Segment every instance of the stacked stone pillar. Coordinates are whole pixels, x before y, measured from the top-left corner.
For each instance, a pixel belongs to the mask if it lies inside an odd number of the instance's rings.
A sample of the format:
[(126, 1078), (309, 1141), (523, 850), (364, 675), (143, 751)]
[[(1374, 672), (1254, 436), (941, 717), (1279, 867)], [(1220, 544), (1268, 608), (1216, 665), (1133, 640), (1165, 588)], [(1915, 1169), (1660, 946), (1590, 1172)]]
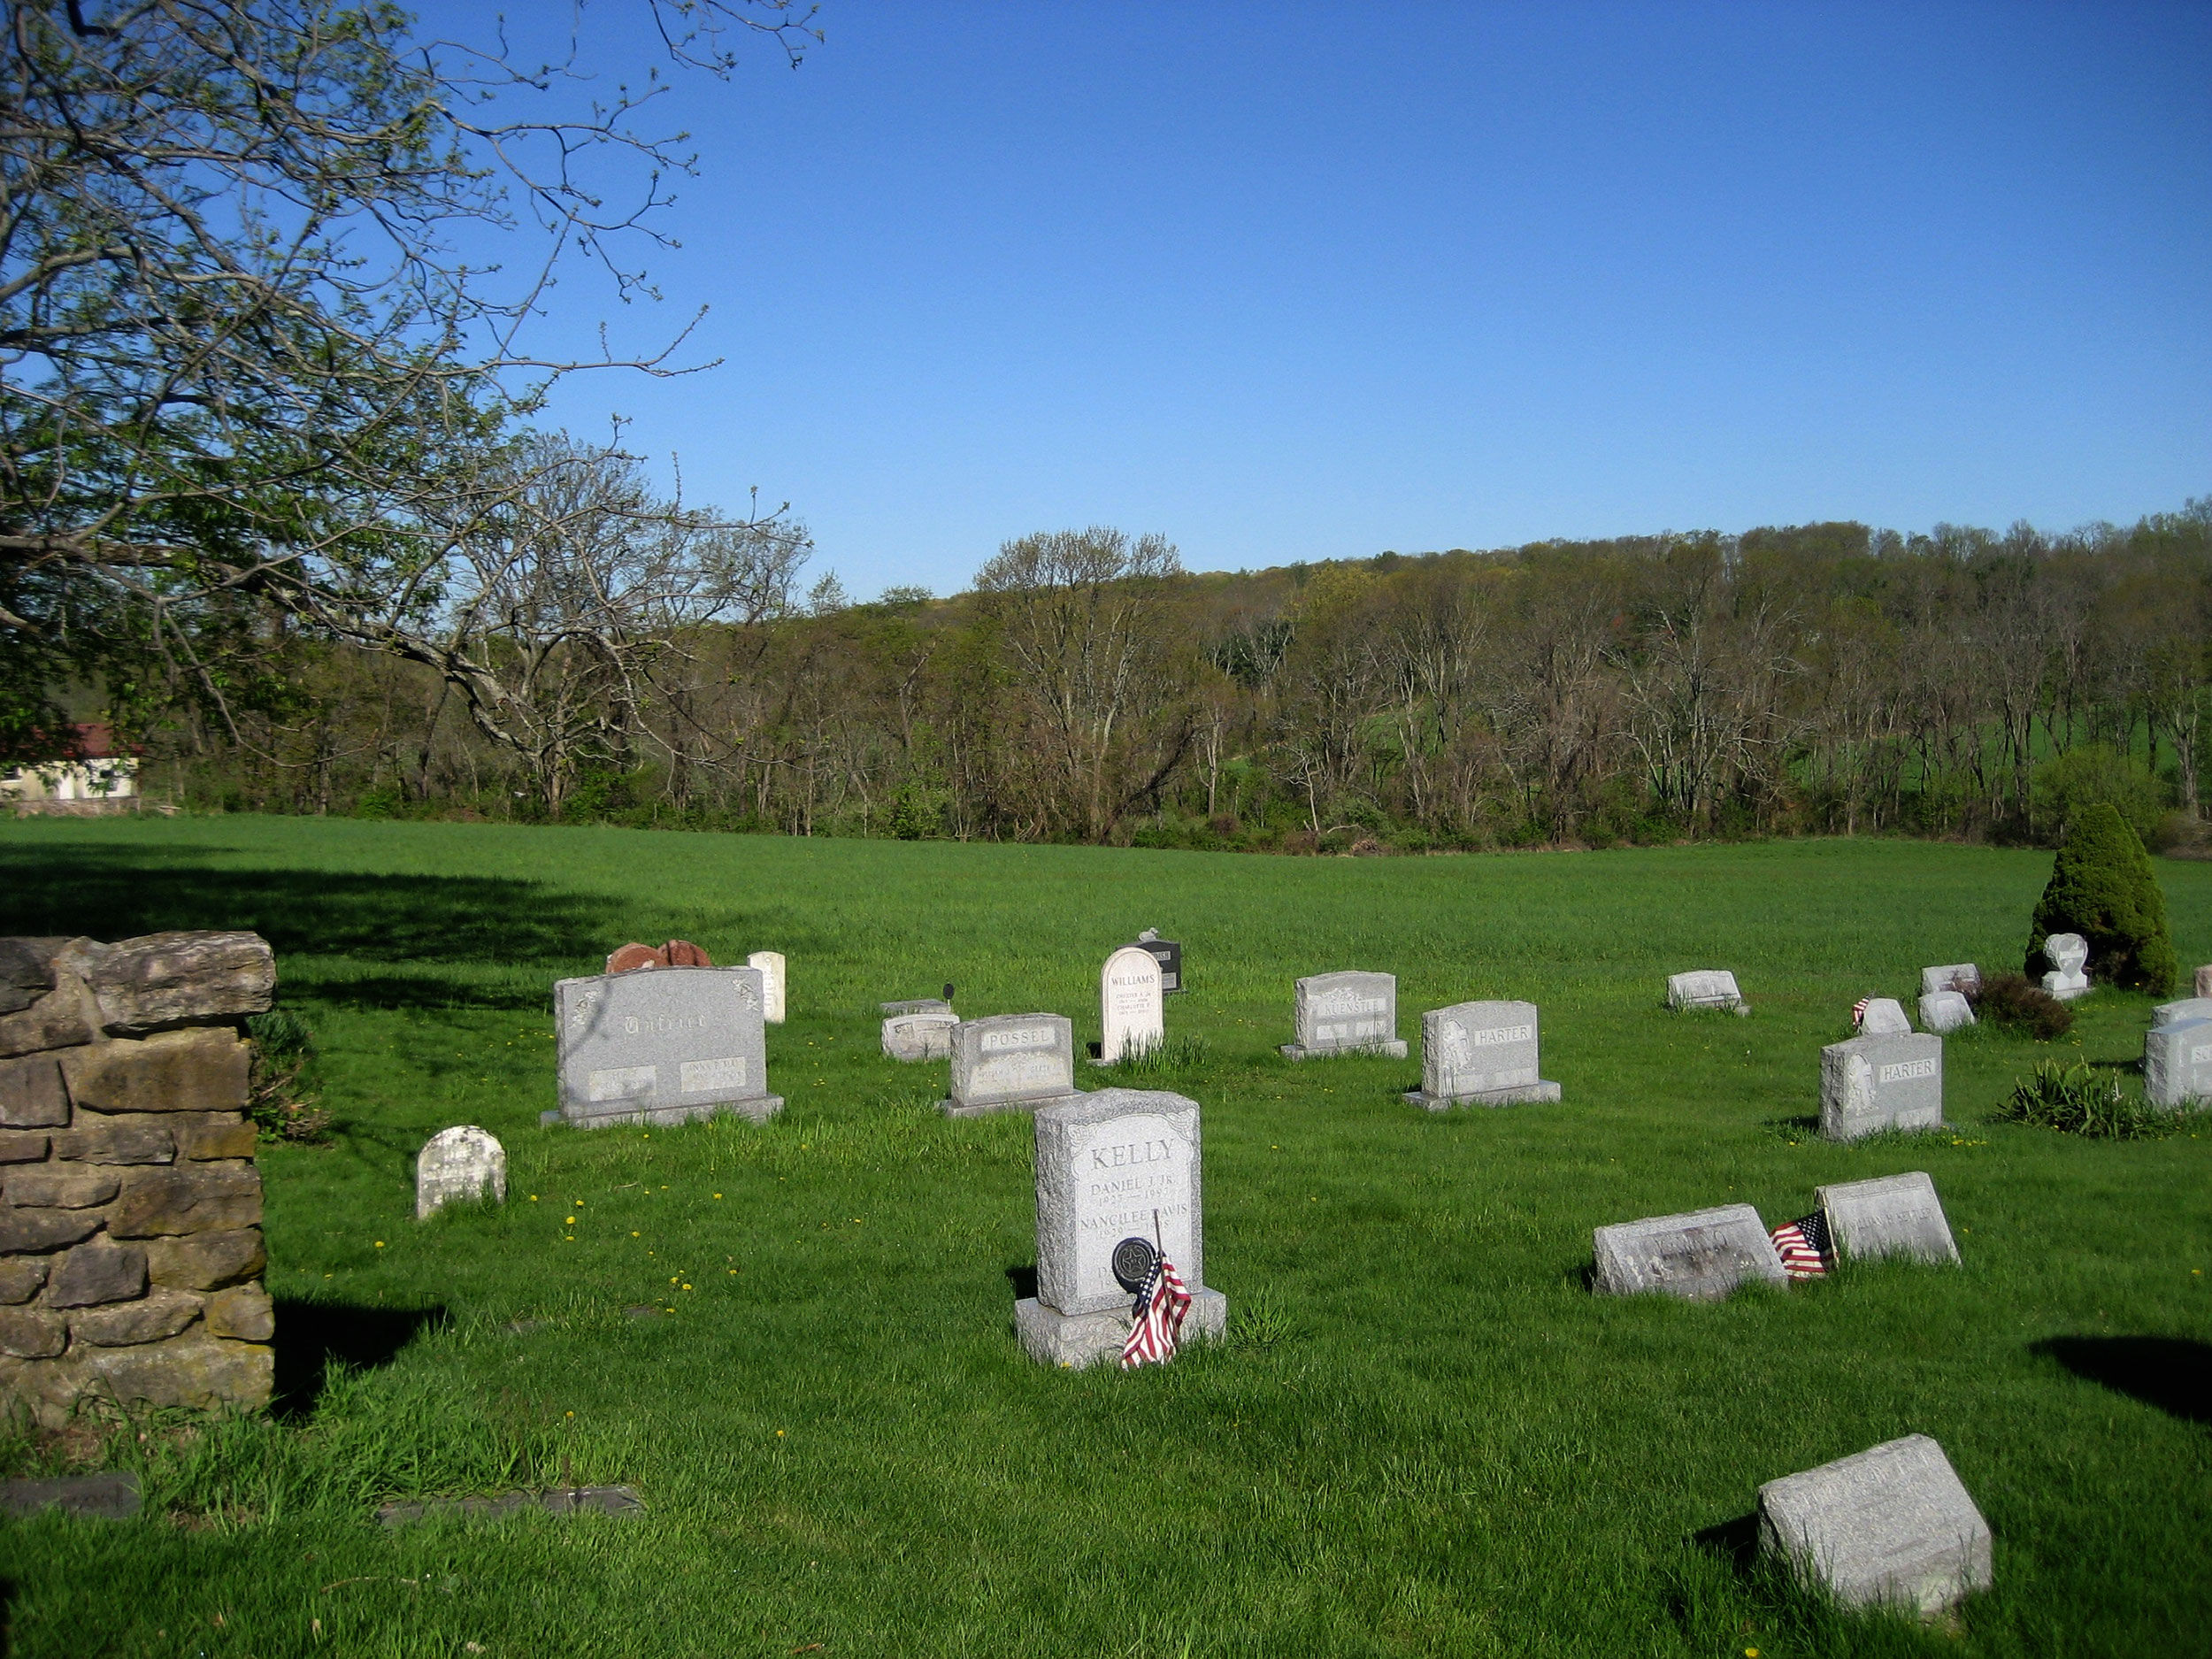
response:
[(192, 1408), (265, 1405), (273, 1385), (273, 1307), (263, 1284), (262, 1184), (254, 1159), (256, 1128), (247, 1117), (251, 1051), (239, 1022), (270, 1007), (276, 977), (270, 946), (255, 933), (194, 932), (154, 934), (109, 945), (86, 939), (0, 939), (0, 1399), (46, 1425), (58, 1425), (87, 1402)]

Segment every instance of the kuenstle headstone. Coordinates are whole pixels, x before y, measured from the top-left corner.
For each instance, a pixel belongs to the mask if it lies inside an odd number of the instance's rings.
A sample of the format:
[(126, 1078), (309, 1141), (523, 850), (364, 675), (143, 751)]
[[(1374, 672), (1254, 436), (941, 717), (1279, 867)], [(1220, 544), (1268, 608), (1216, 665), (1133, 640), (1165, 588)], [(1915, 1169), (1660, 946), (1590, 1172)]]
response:
[(1132, 945), (1115, 949), (1105, 961), (1101, 972), (1102, 1064), (1111, 1064), (1156, 1048), (1164, 1040), (1163, 982), (1161, 964), (1144, 945)]
[(1955, 989), (1939, 989), (1924, 994), (1916, 1001), (1921, 1026), (1926, 1031), (1939, 1035), (1944, 1035), (1978, 1022), (1966, 995)]
[(1737, 1204), (1598, 1227), (1594, 1233), (1594, 1290), (1608, 1294), (1664, 1294), (1694, 1300), (1721, 1300), (1747, 1282), (1786, 1286), (1788, 1281), (1769, 1234), (1752, 1205)]
[(1862, 1010), (1857, 1028), (1859, 1034), (1868, 1036), (1909, 1034), (1913, 1028), (1901, 1004), (1895, 998), (1868, 998)]
[(1670, 1008), (1684, 1011), (1723, 1010), (1747, 1016), (1749, 1007), (1741, 994), (1732, 970), (1703, 970), (1674, 974), (1667, 980), (1667, 1002)]
[(1832, 1242), (1844, 1260), (1862, 1261), (1886, 1256), (1901, 1256), (1930, 1263), (1956, 1264), (1960, 1256), (1931, 1177), (1918, 1171), (1816, 1187), (1816, 1203), (1824, 1217)]
[(1761, 1486), (1758, 1496), (1758, 1532), (1761, 1552), (1783, 1558), (1801, 1578), (1823, 1588), (1847, 1608), (1888, 1606), (1932, 1618), (1992, 1582), (1992, 1537), (1989, 1527), (1937, 1442), (1918, 1433)]
[(1405, 1094), (1406, 1101), (1436, 1111), (1457, 1105), (1502, 1106), (1519, 1103), (1557, 1102), (1562, 1097), (1559, 1084), (1540, 1078), (1540, 1021), (1536, 1004), (1521, 1001), (1474, 1001), (1422, 1014), (1423, 1087)]
[(787, 960), (782, 952), (762, 950), (749, 954), (748, 965), (758, 970), (763, 975), (764, 1020), (766, 1024), (781, 1025), (787, 1022)]
[(782, 1098), (767, 1093), (761, 974), (751, 967), (672, 968), (562, 980), (556, 987), (561, 1108), (544, 1118), (590, 1128), (621, 1124), (673, 1124), (726, 1111), (762, 1122), (782, 1109)]
[(2212, 1018), (2212, 998), (2191, 997), (2157, 1005), (2153, 1011), (2153, 1027)]
[(416, 1174), (416, 1217), (421, 1220), (449, 1202), (504, 1202), (507, 1190), (506, 1156), (501, 1142), (478, 1125), (464, 1125), (444, 1129), (426, 1142), (419, 1154)]
[(1981, 978), (1978, 965), (1970, 963), (1928, 966), (1922, 970), (1920, 987), (1921, 995), (1948, 990), (1966, 994), (1979, 988)]
[(1197, 1102), (1171, 1092), (1109, 1088), (1038, 1110), (1035, 1126), (1037, 1295), (1017, 1302), (1016, 1326), (1025, 1350), (1042, 1363), (1078, 1367), (1118, 1356), (1131, 1328), (1133, 1302), (1154, 1251), (1164, 1251), (1193, 1296), (1183, 1326), (1184, 1339), (1217, 1337), (1226, 1329), (1226, 1298), (1204, 1285), (1200, 1119)]
[(1942, 1039), (1931, 1033), (1863, 1037), (1827, 1046), (1822, 1051), (1821, 1096), (1823, 1136), (1845, 1141), (1885, 1130), (1939, 1129), (1943, 1125)]
[(2078, 933), (2054, 933), (2046, 938), (2043, 952), (2053, 971), (2042, 975), (2042, 989), (2062, 1001), (2072, 1001), (2086, 995), (2092, 987), (2085, 971), (2088, 955), (2087, 941)]
[(948, 1059), (951, 1054), (952, 1034), (959, 1022), (957, 1016), (949, 1010), (935, 1010), (886, 1017), (881, 1025), (881, 1046), (884, 1056), (904, 1064)]
[(1279, 1048), (1281, 1055), (1294, 1061), (1364, 1053), (1403, 1059), (1408, 1045), (1396, 1035), (1396, 980), (1392, 974), (1358, 971), (1340, 971), (1301, 979), (1295, 981), (1294, 1003), (1294, 1041)]
[(1071, 1023), (1060, 1014), (1036, 1013), (990, 1017), (956, 1023), (950, 1033), (950, 1088), (942, 1108), (948, 1117), (969, 1117), (1009, 1110), (1030, 1111), (1077, 1098), (1073, 1085), (1073, 1045)]

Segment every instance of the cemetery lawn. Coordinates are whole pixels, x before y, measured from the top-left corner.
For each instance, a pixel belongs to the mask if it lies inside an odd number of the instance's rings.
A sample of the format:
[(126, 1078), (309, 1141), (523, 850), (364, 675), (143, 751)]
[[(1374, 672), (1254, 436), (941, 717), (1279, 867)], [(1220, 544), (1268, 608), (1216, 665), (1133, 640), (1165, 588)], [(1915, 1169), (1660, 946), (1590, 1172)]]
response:
[[(1948, 1134), (1834, 1147), (1815, 1138), (1819, 1054), (1865, 994), (1912, 997), (1924, 964), (2017, 967), (2048, 853), (1839, 840), (1596, 853), (1359, 860), (242, 818), (0, 825), (0, 932), (122, 936), (171, 927), (257, 928), (278, 949), (280, 1002), (312, 1026), (333, 1144), (264, 1148), (282, 1398), (274, 1415), (199, 1431), (6, 1442), (9, 1474), (91, 1462), (142, 1470), (146, 1518), (0, 1523), (7, 1642), (17, 1655), (2157, 1655), (2204, 1652), (2212, 1624), (2212, 1124), (2156, 1141), (2094, 1141), (1990, 1121), (2016, 1078), (2053, 1054), (2133, 1071), (2152, 999), (2100, 990), (2055, 1048), (1978, 1032), (1947, 1044)], [(1231, 1340), (1142, 1374), (1047, 1372), (1016, 1347), (1011, 1303), (1034, 1256), (1030, 1120), (941, 1118), (945, 1070), (881, 1058), (875, 1003), (956, 985), (963, 1013), (1060, 1010), (1096, 1038), (1098, 964), (1146, 925), (1185, 941), (1189, 992), (1167, 1002), (1175, 1067), (1125, 1081), (1179, 1089), (1202, 1104), (1207, 1279), (1230, 1299)], [(549, 988), (625, 941), (674, 935), (732, 962), (767, 947), (790, 957), (790, 1022), (768, 1035), (779, 1121), (588, 1133), (538, 1125), (554, 1094)], [(1741, 1523), (1761, 1483), (1915, 1431), (1939, 1440), (1994, 1529), (1996, 1586), (1946, 1629), (1838, 1615), (1745, 1559)], [(1594, 1225), (1743, 1201), (1771, 1225), (1810, 1210), (1815, 1185), (1915, 1169), (1933, 1176), (1963, 1255), (1962, 1271), (1886, 1264), (1717, 1305), (1594, 1298), (1585, 1286)], [(1561, 1104), (1430, 1115), (1412, 1107), (1420, 1010), (1476, 996), (1533, 999)], [(1413, 1059), (1284, 1063), (1294, 976), (1346, 966), (1394, 971)], [(512, 1189), (505, 1208), (411, 1220), (412, 1156), (438, 1128), (472, 1121), (505, 1141)], [(378, 1525), (384, 1500), (618, 1481), (637, 1488), (644, 1515)], [(2212, 959), (2212, 865), (2157, 860), (2184, 964)], [(1666, 972), (1734, 968), (1754, 1017), (1669, 1015)]]

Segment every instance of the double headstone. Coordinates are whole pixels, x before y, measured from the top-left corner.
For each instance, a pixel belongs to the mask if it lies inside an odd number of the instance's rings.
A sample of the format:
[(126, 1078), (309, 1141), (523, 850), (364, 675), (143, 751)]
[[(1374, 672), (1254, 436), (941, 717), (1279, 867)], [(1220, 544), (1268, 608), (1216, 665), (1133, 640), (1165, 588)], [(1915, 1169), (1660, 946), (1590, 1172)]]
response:
[(1747, 1016), (1749, 1010), (1731, 970), (1689, 971), (1671, 976), (1667, 983), (1667, 1003), (1677, 1010), (1724, 1010)]
[(672, 1124), (728, 1111), (763, 1122), (784, 1104), (766, 1089), (762, 975), (752, 967), (672, 968), (561, 980), (556, 986), (560, 1108), (543, 1118), (588, 1128), (619, 1124)]
[(1352, 1054), (1370, 1054), (1403, 1059), (1408, 1047), (1396, 1034), (1396, 981), (1392, 974), (1344, 970), (1301, 979), (1294, 983), (1294, 1041), (1278, 1050), (1293, 1061)]
[(970, 1117), (1006, 1110), (1032, 1110), (1079, 1098), (1073, 1087), (1073, 1049), (1071, 1021), (1061, 1015), (1039, 1013), (988, 1017), (954, 1024), (949, 1034), (950, 1096), (941, 1105), (948, 1117)]
[(1226, 1298), (1204, 1286), (1199, 1108), (1194, 1101), (1171, 1092), (1109, 1088), (1037, 1110), (1035, 1127), (1037, 1295), (1017, 1302), (1016, 1327), (1024, 1349), (1042, 1363), (1079, 1367), (1118, 1356), (1131, 1329), (1133, 1305), (1159, 1252), (1172, 1263), (1193, 1299), (1183, 1325), (1183, 1338), (1217, 1337), (1226, 1329)]
[(1860, 1014), (1857, 1029), (1861, 1036), (1910, 1034), (1912, 1026), (1900, 1002), (1893, 998), (1870, 998), (1864, 1003)]
[(419, 1221), (450, 1202), (504, 1202), (507, 1188), (505, 1156), (500, 1141), (479, 1126), (466, 1125), (444, 1129), (425, 1144), (418, 1156), (416, 1213)]
[(1887, 1606), (1932, 1617), (1992, 1582), (1992, 1537), (1989, 1527), (1936, 1441), (1916, 1433), (1763, 1486), (1757, 1497), (1760, 1550), (1782, 1557), (1801, 1578), (1824, 1589), (1846, 1607)]
[(1497, 1106), (1527, 1102), (1552, 1102), (1561, 1099), (1560, 1086), (1539, 1076), (1539, 1013), (1534, 1003), (1517, 1001), (1474, 1001), (1423, 1013), (1423, 1087), (1405, 1094), (1405, 1100), (1434, 1111), (1462, 1104)]
[(880, 1040), (884, 1056), (901, 1062), (914, 1063), (945, 1059), (950, 1056), (952, 1033), (958, 1024), (958, 1017), (948, 1008), (896, 1014), (882, 1019)]
[(1823, 1135), (1832, 1140), (1850, 1140), (1884, 1130), (1937, 1129), (1942, 1126), (1942, 1039), (1933, 1034), (1863, 1036), (1828, 1046), (1822, 1050), (1821, 1102)]
[(1694, 1300), (1721, 1300), (1747, 1282), (1786, 1286), (1788, 1281), (1769, 1234), (1752, 1205), (1738, 1204), (1599, 1227), (1594, 1232), (1594, 1290), (1611, 1294), (1660, 1293)]
[(2199, 997), (2161, 1005), (2154, 1012), (2153, 1024), (2145, 1039), (2142, 1065), (2147, 1102), (2157, 1107), (2174, 1109), (2212, 1101), (2212, 999)]
[(2053, 971), (2042, 976), (2042, 989), (2062, 1001), (2072, 1001), (2086, 995), (2092, 987), (2084, 969), (2088, 956), (2088, 945), (2081, 934), (2069, 933), (2050, 934), (2044, 942), (2043, 952)]
[(1109, 956), (1101, 972), (1102, 1064), (1110, 1065), (1156, 1048), (1164, 1041), (1163, 985), (1161, 964), (1145, 946), (1134, 945), (1119, 948)]
[(764, 1019), (766, 1024), (782, 1025), (787, 1021), (787, 959), (781, 952), (764, 950), (750, 953), (747, 964), (763, 974)]
[(1958, 1252), (1931, 1178), (1924, 1172), (1909, 1173), (1816, 1187), (1815, 1194), (1834, 1249), (1846, 1260), (1866, 1260), (1886, 1256), (1901, 1256), (1935, 1263), (1958, 1263)]

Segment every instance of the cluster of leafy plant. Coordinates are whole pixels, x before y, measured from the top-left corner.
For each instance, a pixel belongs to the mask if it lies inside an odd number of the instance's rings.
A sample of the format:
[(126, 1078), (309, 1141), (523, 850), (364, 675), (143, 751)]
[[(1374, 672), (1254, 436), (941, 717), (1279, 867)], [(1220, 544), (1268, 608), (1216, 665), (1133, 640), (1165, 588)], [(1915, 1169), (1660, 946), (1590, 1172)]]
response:
[(2054, 933), (2076, 933), (2087, 941), (2091, 970), (2105, 983), (2160, 994), (2172, 989), (2179, 967), (2169, 929), (2164, 898), (2141, 841), (2115, 805), (2098, 802), (2083, 809), (2057, 853), (2052, 874), (2032, 918), (2027, 948), (2027, 970), (2036, 972), (2042, 964), (2044, 941)]
[(2051, 1041), (2070, 1032), (2075, 1019), (2072, 1010), (2021, 973), (2003, 973), (1991, 976), (1965, 993), (1978, 1021), (2008, 1028), (2042, 1041)]
[(247, 1114), (264, 1141), (325, 1144), (329, 1137), (331, 1113), (318, 1104), (310, 1086), (315, 1051), (311, 1032), (303, 1020), (288, 1010), (279, 1009), (249, 1018), (247, 1027), (254, 1049)]
[(2082, 1063), (2068, 1064), (2047, 1061), (2038, 1064), (2031, 1079), (2020, 1080), (1995, 1114), (1998, 1120), (2047, 1128), (2091, 1138), (2135, 1140), (2160, 1138), (2173, 1133), (2180, 1123), (2180, 1114), (2154, 1108), (2124, 1091), (2118, 1078)]

